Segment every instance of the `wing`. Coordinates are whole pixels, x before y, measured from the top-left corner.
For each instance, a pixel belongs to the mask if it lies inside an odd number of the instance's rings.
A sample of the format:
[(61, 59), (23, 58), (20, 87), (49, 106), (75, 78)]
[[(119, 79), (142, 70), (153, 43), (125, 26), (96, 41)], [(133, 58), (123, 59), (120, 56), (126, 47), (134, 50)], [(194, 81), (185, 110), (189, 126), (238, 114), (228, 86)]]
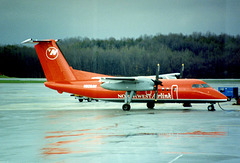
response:
[[(159, 79), (179, 79), (180, 73), (170, 73), (166, 74), (161, 74), (159, 75)], [(152, 76), (139, 76), (137, 77), (145, 78), (149, 78), (153, 80), (155, 80), (156, 76), (154, 75), (150, 75)]]
[(153, 80), (149, 78), (137, 77), (104, 77), (106, 78), (101, 78), (101, 80), (103, 83), (102, 82), (101, 87), (109, 90), (120, 91), (145, 91), (154, 90), (154, 84)]
[(100, 79), (102, 80), (100, 81), (107, 82), (137, 82), (138, 78), (137, 80), (138, 77), (105, 77)]
[(159, 78), (162, 79), (178, 79), (180, 75), (180, 73), (171, 73), (167, 74), (163, 74), (159, 75)]

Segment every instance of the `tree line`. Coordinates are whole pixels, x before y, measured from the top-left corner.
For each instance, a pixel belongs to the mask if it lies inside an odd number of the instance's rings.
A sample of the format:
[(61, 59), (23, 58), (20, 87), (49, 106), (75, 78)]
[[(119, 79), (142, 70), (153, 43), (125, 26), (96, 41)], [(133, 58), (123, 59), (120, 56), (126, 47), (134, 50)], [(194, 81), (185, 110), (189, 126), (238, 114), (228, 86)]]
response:
[[(161, 67), (161, 73), (181, 72), (179, 71), (183, 62), (185, 65), (184, 77), (189, 78), (240, 78), (240, 35), (232, 36), (225, 34), (218, 35), (211, 33), (194, 33), (190, 35), (172, 34), (164, 35), (160, 34), (153, 36), (145, 35), (135, 39), (133, 38), (125, 38), (117, 40), (115, 38), (101, 39), (93, 39), (78, 37), (61, 40), (58, 44), (70, 66), (76, 69), (110, 75), (125, 76), (154, 75), (156, 70), (157, 64), (159, 63)], [(44, 77), (43, 71), (39, 62), (34, 48), (21, 45), (7, 45), (3, 46), (0, 46), (0, 73), (8, 76), (21, 77)]]

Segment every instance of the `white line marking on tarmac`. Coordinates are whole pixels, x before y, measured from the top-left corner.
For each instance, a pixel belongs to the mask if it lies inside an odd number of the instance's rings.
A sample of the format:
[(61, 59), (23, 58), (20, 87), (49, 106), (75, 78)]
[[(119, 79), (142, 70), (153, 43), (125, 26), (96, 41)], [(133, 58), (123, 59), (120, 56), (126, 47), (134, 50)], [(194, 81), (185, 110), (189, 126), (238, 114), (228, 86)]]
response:
[(182, 154), (178, 156), (169, 162), (170, 163), (172, 163), (179, 159), (179, 158), (183, 156), (183, 154)]

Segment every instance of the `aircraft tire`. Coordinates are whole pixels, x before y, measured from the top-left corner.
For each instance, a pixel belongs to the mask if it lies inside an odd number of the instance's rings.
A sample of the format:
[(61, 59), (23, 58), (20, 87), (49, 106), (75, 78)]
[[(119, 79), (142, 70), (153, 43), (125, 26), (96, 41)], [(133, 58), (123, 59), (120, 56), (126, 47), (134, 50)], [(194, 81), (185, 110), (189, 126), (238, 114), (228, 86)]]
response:
[(88, 102), (92, 102), (92, 99), (90, 98), (87, 99)]
[(122, 107), (123, 111), (130, 111), (131, 107), (129, 104), (124, 104)]
[(208, 107), (208, 111), (215, 111), (214, 105), (209, 105)]
[(155, 103), (153, 102), (148, 102), (147, 105), (148, 109), (153, 109), (155, 105)]
[(83, 102), (83, 99), (79, 99), (79, 102)]

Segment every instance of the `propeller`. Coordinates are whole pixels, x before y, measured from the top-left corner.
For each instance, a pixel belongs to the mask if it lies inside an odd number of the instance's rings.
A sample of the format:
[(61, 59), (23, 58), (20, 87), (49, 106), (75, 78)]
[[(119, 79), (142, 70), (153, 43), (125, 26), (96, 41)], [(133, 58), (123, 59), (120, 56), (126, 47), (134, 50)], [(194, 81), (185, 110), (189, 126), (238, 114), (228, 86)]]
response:
[(162, 85), (162, 81), (159, 80), (160, 66), (161, 65), (157, 64), (157, 68), (155, 81), (154, 79), (153, 81), (155, 85), (155, 101), (157, 101), (158, 89), (158, 85), (164, 86)]

